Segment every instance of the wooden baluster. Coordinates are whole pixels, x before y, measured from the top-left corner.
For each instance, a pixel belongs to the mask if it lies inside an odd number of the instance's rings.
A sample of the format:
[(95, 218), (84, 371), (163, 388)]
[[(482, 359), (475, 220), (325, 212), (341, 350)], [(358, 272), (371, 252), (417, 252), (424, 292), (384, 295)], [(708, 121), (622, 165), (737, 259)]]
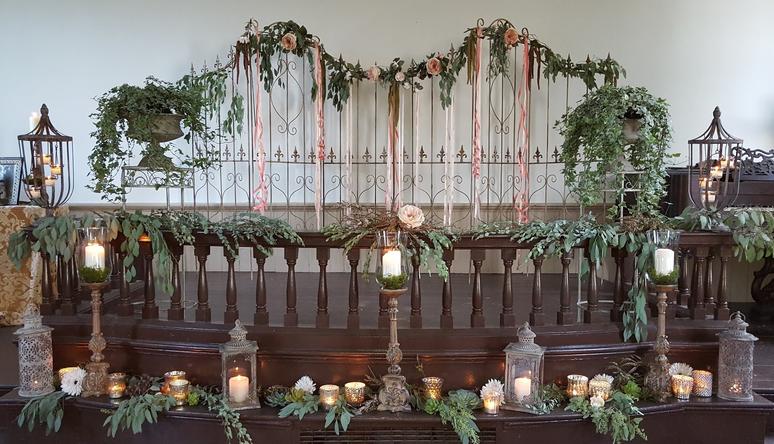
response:
[(117, 254), (117, 263), (114, 267), (118, 269), (119, 277), (118, 276), (119, 299), (119, 303), (117, 311), (120, 316), (133, 316), (134, 312), (131, 303), (129, 289), (129, 285), (126, 279), (124, 261), (126, 257), (126, 253), (119, 250)]
[(76, 310), (75, 309), (76, 305), (73, 300), (72, 288), (70, 280), (71, 276), (70, 271), (70, 261), (76, 260), (73, 256), (69, 261), (65, 262), (63, 257), (58, 255), (57, 258), (57, 264), (59, 271), (60, 280), (59, 285), (61, 296), (61, 303), (60, 307), (62, 315), (74, 315)]
[(52, 285), (50, 275), (50, 256), (44, 252), (40, 252), (41, 262), (41, 304), (39, 310), (41, 315), (51, 315), (54, 313), (55, 305), (53, 299)]
[(532, 301), (532, 309), (530, 313), (530, 324), (534, 326), (541, 326), (545, 324), (545, 314), (543, 311), (542, 277), (542, 266), (544, 258), (542, 257), (533, 258), (534, 271), (533, 278)]
[(454, 249), (450, 250), (444, 250), (443, 255), (443, 259), (449, 271), (448, 279), (443, 283), (442, 296), (442, 312), (440, 318), (440, 328), (453, 328), (452, 299), (451, 271), (451, 267), (454, 256)]
[(612, 253), (615, 263), (615, 272), (613, 294), (613, 306), (610, 313), (610, 320), (613, 322), (618, 322), (622, 321), (622, 315), (621, 308), (623, 303), (625, 291), (624, 286), (624, 264), (627, 253), (625, 249), (613, 248)]
[(705, 298), (705, 266), (706, 258), (708, 255), (708, 247), (696, 247), (694, 254), (694, 275), (693, 280), (695, 283), (695, 289), (692, 293), (693, 299), (693, 303), (690, 311), (692, 319), (705, 319), (706, 311), (704, 302)]
[(515, 314), (513, 312), (513, 298), (514, 300), (512, 285), (512, 268), (515, 255), (515, 249), (507, 248), (501, 250), (501, 257), (504, 267), (502, 301), (502, 311), (500, 315), (500, 327), (514, 327), (516, 324)]
[(142, 319), (159, 319), (159, 310), (155, 300), (155, 287), (153, 267), (153, 252), (150, 240), (146, 241), (140, 241), (140, 251), (144, 259), (144, 301), (142, 311)]
[(594, 323), (603, 321), (606, 317), (604, 311), (599, 308), (598, 301), (597, 274), (597, 267), (595, 263), (591, 258), (589, 249), (585, 248), (585, 254), (589, 267), (587, 286), (587, 306), (584, 312), (584, 323)]
[(286, 312), (284, 316), (284, 326), (298, 326), (298, 315), (296, 309), (297, 296), (296, 293), (296, 285), (295, 268), (298, 257), (298, 247), (286, 247), (284, 250), (284, 256), (288, 267), (286, 287)]
[(412, 270), (411, 293), (411, 303), (410, 324), (410, 328), (422, 328), (421, 288), (420, 258), (418, 254), (411, 255)]
[(706, 262), (705, 279), (704, 289), (705, 293), (704, 303), (705, 301), (705, 311), (710, 314), (714, 313), (715, 309), (714, 282), (713, 278), (714, 252), (714, 248), (710, 248)]
[[(227, 263), (226, 303), (226, 307), (224, 313), (224, 324), (229, 325), (235, 322), (239, 317), (239, 312), (237, 306), (237, 292), (235, 274), (235, 257), (230, 253), (224, 250)], [(238, 246), (233, 247), (238, 251)]]
[(690, 250), (687, 248), (679, 248), (680, 256), (680, 266), (678, 283), (679, 299), (677, 302), (678, 305), (686, 305), (689, 303), (691, 296), (691, 292), (689, 270), (689, 262)]
[(472, 298), (471, 327), (476, 328), (483, 328), (485, 325), (485, 320), (483, 312), (483, 299), (481, 287), (481, 271), (483, 262), (485, 258), (486, 250), (482, 249), (473, 249), (471, 252), (471, 258), (474, 268), (474, 272), (472, 294)]
[(714, 315), (716, 320), (729, 320), (730, 314), (727, 298), (727, 266), (729, 258), (732, 256), (732, 248), (727, 246), (722, 246), (719, 248), (720, 264), (720, 272), (719, 277), (717, 302)]
[(208, 287), (206, 267), (207, 258), (210, 253), (210, 246), (208, 245), (198, 244), (194, 246), (194, 253), (197, 259), (199, 266), (197, 292), (197, 305), (195, 318), (197, 322), (211, 322), (211, 309), (208, 300)]
[(570, 303), (570, 286), (569, 281), (570, 267), (574, 254), (572, 249), (568, 252), (561, 255), (562, 273), (562, 277), (560, 287), (560, 309), (557, 313), (557, 325), (568, 325), (576, 323), (576, 314), (571, 310)]
[(359, 299), (358, 276), (358, 267), (360, 256), (360, 249), (354, 248), (347, 253), (347, 257), (350, 265), (349, 290), (349, 307), (347, 319), (347, 328), (352, 329), (359, 329)]
[(319, 267), (319, 274), (317, 299), (316, 328), (329, 328), (328, 298), (327, 283), (327, 266), (330, 256), (330, 247), (318, 247), (316, 250)]
[(170, 307), (167, 312), (167, 316), (168, 320), (175, 320), (179, 321), (184, 320), (184, 309), (182, 306), (182, 286), (180, 272), (180, 267), (181, 257), (183, 253), (183, 247), (177, 244), (169, 244), (172, 263), (171, 266), (171, 283), (173, 291), (171, 296)]
[(269, 317), (267, 309), (266, 281), (265, 276), (265, 263), (267, 258), (266, 254), (257, 248), (253, 248), (253, 255), (256, 260), (257, 266), (255, 296), (256, 294), (256, 308), (254, 316), (254, 325), (268, 325), (269, 321)]

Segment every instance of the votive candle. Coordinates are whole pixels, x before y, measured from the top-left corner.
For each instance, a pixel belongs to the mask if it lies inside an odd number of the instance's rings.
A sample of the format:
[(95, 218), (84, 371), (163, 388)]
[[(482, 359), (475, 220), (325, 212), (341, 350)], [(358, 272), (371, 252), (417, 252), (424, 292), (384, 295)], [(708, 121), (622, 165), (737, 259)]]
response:
[(52, 164), (50, 168), (50, 171), (52, 175), (61, 175), (62, 171), (62, 166), (60, 165)]
[(108, 376), (108, 380), (107, 389), (109, 398), (114, 399), (123, 398), (126, 388), (125, 374), (120, 372), (115, 373), (110, 373)]
[(187, 400), (189, 392), (189, 381), (185, 379), (177, 379), (169, 382), (169, 395), (175, 399), (177, 407), (184, 405)]
[(41, 192), (39, 187), (29, 187), (28, 190), (28, 194), (31, 199), (39, 199), (41, 196)]
[(55, 176), (46, 176), (44, 180), (45, 187), (46, 186), (54, 186), (56, 183), (57, 177)]
[(610, 383), (605, 380), (591, 380), (588, 385), (588, 392), (590, 397), (597, 396), (602, 398), (606, 401), (608, 400), (612, 388)]
[(499, 414), (499, 409), (502, 402), (502, 397), (498, 395), (490, 394), (491, 395), (484, 396), (482, 400), (483, 402), (483, 409), (486, 414), (495, 415)]
[(424, 386), (425, 396), (429, 399), (439, 400), (442, 396), (442, 391), (443, 379), (439, 377), (423, 377), (422, 380)]
[(347, 382), (344, 387), (345, 396), (346, 400), (350, 405), (357, 406), (363, 403), (365, 398), (365, 384), (362, 382)]
[(47, 154), (44, 154), (40, 156), (40, 160), (43, 165), (50, 165), (52, 160), (52, 159), (51, 155)]
[(678, 375), (673, 375), (671, 380), (673, 393), (676, 398), (681, 401), (688, 400), (693, 389), (694, 381), (691, 376), (676, 374)]
[(588, 394), (588, 378), (583, 375), (572, 374), (567, 376), (567, 395), (570, 397), (583, 397), (585, 398)]
[(169, 371), (164, 374), (164, 383), (161, 388), (161, 392), (166, 395), (169, 391), (169, 384), (173, 381), (177, 380), (186, 379), (186, 371), (179, 371)]
[(322, 403), (326, 410), (328, 410), (335, 406), (339, 397), (339, 385), (327, 384), (319, 388), (320, 397), (320, 402)]
[(692, 375), (694, 382), (693, 391), (693, 395), (700, 397), (712, 397), (713, 381), (713, 376), (711, 372), (704, 370), (693, 370)]
[(517, 402), (522, 402), (523, 400), (531, 395), (531, 391), (532, 381), (530, 377), (519, 377), (514, 379), (514, 394)]

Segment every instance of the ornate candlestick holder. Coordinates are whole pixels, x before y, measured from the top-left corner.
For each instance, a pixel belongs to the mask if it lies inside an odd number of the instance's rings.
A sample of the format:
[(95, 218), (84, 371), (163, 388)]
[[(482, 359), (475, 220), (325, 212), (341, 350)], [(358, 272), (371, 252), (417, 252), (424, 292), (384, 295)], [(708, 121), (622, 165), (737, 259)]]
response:
[(654, 348), (655, 355), (649, 366), (649, 370), (645, 380), (645, 385), (663, 402), (670, 394), (671, 377), (669, 373), (669, 363), (666, 355), (670, 349), (665, 330), (667, 302), (668, 294), (676, 290), (677, 285), (654, 285), (657, 295), (658, 319), (657, 332), (657, 336)]
[(106, 382), (107, 384), (109, 363), (105, 362), (103, 352), (106, 347), (106, 342), (101, 331), (101, 316), (102, 294), (103, 290), (108, 284), (104, 282), (99, 283), (82, 283), (91, 291), (92, 325), (93, 330), (88, 346), (92, 353), (90, 360), (92, 361), (85, 365), (87, 373), (83, 383), (83, 389), (82, 396), (87, 397), (107, 394)]
[(388, 364), (388, 374), (382, 376), (383, 387), (381, 388), (378, 396), (379, 404), (378, 411), (403, 412), (408, 412), (412, 410), (409, 404), (410, 395), (406, 386), (406, 377), (401, 375), (401, 370), (400, 363), (402, 359), (402, 353), (398, 340), (397, 327), (398, 299), (401, 295), (407, 293), (407, 288), (393, 290), (383, 289), (379, 293), (388, 299), (388, 311), (390, 323), (390, 339), (386, 355)]

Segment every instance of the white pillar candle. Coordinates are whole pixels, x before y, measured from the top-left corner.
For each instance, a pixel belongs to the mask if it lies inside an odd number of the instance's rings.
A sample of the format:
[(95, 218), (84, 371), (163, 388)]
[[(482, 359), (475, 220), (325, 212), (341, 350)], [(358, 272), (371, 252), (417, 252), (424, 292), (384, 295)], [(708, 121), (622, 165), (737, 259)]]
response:
[(530, 396), (531, 392), (531, 386), (532, 382), (530, 377), (520, 377), (514, 379), (514, 391), (517, 402), (521, 402), (526, 397)]
[(386, 277), (389, 276), (397, 276), (401, 275), (401, 252), (396, 249), (394, 250), (390, 250), (385, 253), (382, 258), (382, 276)]
[(105, 249), (102, 245), (96, 244), (88, 244), (84, 250), (84, 266), (92, 268), (101, 269), (105, 268)]
[(229, 396), (229, 400), (236, 403), (241, 403), (246, 401), (248, 397), (250, 380), (247, 376), (239, 375), (230, 378), (228, 385)]
[(37, 112), (32, 112), (28, 120), (29, 120), (29, 131), (33, 131), (37, 126), (39, 122), (40, 118), (40, 114)]
[(670, 249), (666, 248), (659, 248), (655, 250), (654, 257), (654, 265), (655, 271), (657, 275), (667, 275), (671, 274), (674, 270), (674, 251)]

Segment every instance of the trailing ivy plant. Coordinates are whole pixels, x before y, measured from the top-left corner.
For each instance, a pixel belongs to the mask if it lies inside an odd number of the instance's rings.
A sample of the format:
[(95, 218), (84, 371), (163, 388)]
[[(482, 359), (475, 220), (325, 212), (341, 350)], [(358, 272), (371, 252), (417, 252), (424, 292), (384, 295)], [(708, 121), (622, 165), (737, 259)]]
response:
[(591, 419), (596, 428), (596, 432), (603, 435), (610, 435), (613, 444), (631, 441), (637, 438), (647, 440), (647, 436), (641, 426), (643, 414), (634, 404), (635, 399), (620, 391), (613, 391), (608, 401), (602, 406), (593, 406), (588, 398), (582, 397), (572, 397), (566, 410), (580, 414), (585, 419)]
[(253, 444), (252, 438), (245, 426), (241, 422), (239, 413), (233, 409), (225, 402), (222, 394), (219, 394), (198, 386), (193, 386), (189, 395), (188, 403), (190, 406), (203, 405), (211, 412), (216, 413), (224, 428), (225, 437), (229, 443), (235, 439), (238, 444)]
[(30, 432), (38, 425), (45, 425), (45, 435), (48, 436), (53, 432), (58, 432), (61, 426), (64, 413), (63, 402), (68, 395), (62, 391), (55, 391), (49, 394), (29, 400), (22, 409), (17, 419), (17, 423), (18, 427), (23, 427), (26, 423), (27, 428)]

